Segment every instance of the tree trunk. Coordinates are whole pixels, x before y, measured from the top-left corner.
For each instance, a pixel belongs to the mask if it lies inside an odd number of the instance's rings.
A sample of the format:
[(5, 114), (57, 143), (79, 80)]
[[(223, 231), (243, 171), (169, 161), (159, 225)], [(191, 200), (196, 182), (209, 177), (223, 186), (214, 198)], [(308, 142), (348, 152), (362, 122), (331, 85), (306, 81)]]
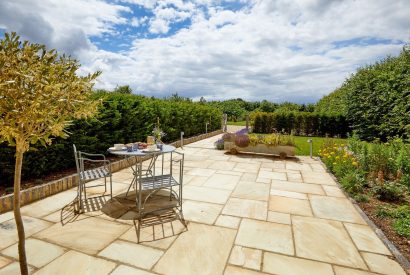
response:
[(26, 275), (28, 274), (28, 269), (26, 256), (25, 245), (25, 235), (24, 226), (20, 210), (20, 191), (21, 175), (23, 156), (23, 152), (17, 144), (16, 149), (16, 160), (15, 164), (14, 187), (14, 199), (13, 204), (14, 214), (18, 235), (19, 240), (18, 247), (19, 259), (21, 274)]

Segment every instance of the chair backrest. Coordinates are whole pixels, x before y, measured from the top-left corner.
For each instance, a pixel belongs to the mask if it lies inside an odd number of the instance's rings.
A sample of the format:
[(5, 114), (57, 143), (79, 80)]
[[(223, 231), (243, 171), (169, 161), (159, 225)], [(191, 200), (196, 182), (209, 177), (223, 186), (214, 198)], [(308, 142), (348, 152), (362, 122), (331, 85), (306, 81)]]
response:
[(79, 160), (80, 152), (77, 151), (75, 144), (73, 144), (74, 155), (75, 157), (76, 166), (78, 174), (80, 174), (81, 170), (80, 172), (80, 165)]

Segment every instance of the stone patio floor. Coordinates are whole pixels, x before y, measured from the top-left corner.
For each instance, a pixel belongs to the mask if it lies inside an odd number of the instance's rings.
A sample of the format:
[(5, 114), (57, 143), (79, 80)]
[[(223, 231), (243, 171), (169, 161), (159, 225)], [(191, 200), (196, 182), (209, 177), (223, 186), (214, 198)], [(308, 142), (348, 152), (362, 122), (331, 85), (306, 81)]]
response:
[[(117, 219), (105, 214), (104, 205), (108, 199), (99, 198), (91, 200), (87, 213), (75, 216), (70, 206), (76, 194), (75, 189), (66, 191), (26, 206), (22, 208), (27, 239), (26, 244), (30, 272), (36, 274), (236, 274), (401, 274), (406, 274), (386, 247), (364, 220), (318, 161), (305, 157), (283, 161), (273, 157), (256, 157), (241, 155), (228, 155), (213, 149), (213, 143), (219, 136), (188, 145), (178, 150), (185, 153), (184, 187), (183, 192), (184, 201), (183, 211), (189, 227), (186, 231), (179, 220), (142, 229), (142, 243), (137, 244), (136, 229), (132, 219), (132, 211), (122, 213), (120, 207), (112, 210)], [(0, 215), (0, 275), (20, 274), (17, 259), (17, 237), (13, 216), (11, 212)], [(113, 174), (114, 194), (124, 194), (132, 177), (131, 168)], [(96, 188), (88, 190), (98, 195), (104, 189)]]

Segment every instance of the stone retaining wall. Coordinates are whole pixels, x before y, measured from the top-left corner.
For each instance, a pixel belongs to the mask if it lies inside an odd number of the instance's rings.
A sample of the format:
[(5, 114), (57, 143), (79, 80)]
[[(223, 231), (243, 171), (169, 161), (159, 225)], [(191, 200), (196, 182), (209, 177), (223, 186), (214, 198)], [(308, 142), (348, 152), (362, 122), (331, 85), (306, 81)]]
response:
[[(27, 189), (21, 191), (21, 206), (26, 205), (30, 203), (44, 198), (69, 189), (78, 186), (78, 178), (77, 173), (60, 179)], [(9, 211), (13, 209), (13, 194), (9, 194), (0, 198), (0, 214)], [(218, 130), (216, 131), (184, 139), (184, 145), (185, 145), (211, 137), (222, 133), (222, 130)], [(123, 159), (115, 162), (111, 163), (112, 172), (116, 172), (123, 169), (135, 164), (135, 159), (131, 161)], [(181, 140), (172, 143), (170, 144), (176, 147), (181, 147)]]

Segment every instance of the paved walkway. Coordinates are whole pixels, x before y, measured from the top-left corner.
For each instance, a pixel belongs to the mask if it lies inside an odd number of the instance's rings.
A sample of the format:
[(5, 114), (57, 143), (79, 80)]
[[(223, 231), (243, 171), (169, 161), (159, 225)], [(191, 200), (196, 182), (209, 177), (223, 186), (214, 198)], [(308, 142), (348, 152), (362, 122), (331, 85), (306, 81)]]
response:
[[(22, 208), (27, 236), (26, 245), (30, 272), (40, 274), (242, 274), (406, 274), (399, 264), (393, 260), (390, 252), (363, 219), (319, 162), (306, 157), (283, 161), (274, 158), (226, 155), (223, 151), (213, 150), (213, 142), (219, 137), (214, 137), (184, 147), (185, 158), (184, 195), (184, 216), (189, 221), (187, 232), (179, 221), (144, 229), (142, 233), (143, 243), (137, 245), (136, 230), (132, 220), (132, 213), (111, 209), (119, 218), (115, 219), (104, 214), (104, 200), (94, 200), (86, 214), (75, 216), (68, 205), (75, 198), (76, 190), (70, 190), (42, 200)], [(0, 274), (18, 274), (17, 249), (17, 238), (12, 213), (0, 214)], [(114, 193), (119, 194), (124, 193), (132, 176), (131, 170), (127, 169), (114, 174)]]

